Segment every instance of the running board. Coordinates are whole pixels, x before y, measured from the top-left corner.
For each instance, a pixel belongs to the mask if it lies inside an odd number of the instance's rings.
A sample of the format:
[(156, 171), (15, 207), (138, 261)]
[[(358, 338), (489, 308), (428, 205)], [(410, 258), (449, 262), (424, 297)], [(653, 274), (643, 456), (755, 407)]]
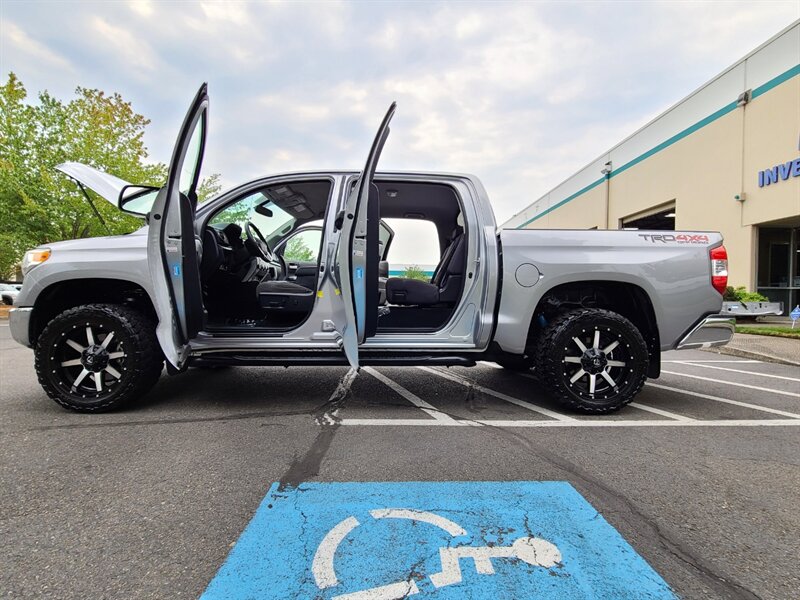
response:
[[(190, 366), (345, 366), (349, 364), (345, 356), (339, 352), (333, 353), (271, 354), (218, 354), (210, 355), (206, 354), (193, 357), (190, 360)], [(475, 366), (477, 358), (458, 356), (421, 354), (417, 355), (359, 355), (359, 362), (361, 366), (413, 366), (420, 365), (445, 366), (461, 366), (468, 367)]]

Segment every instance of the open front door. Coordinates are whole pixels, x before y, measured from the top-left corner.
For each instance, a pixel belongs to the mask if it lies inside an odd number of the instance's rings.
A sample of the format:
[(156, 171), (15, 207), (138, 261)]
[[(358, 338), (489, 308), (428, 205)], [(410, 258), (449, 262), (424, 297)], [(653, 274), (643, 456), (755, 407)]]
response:
[(194, 229), (194, 219), (197, 202), (196, 192), (206, 139), (208, 103), (207, 84), (202, 84), (184, 120), (172, 154), (166, 185), (160, 190), (150, 211), (148, 239), (148, 262), (155, 293), (154, 300), (159, 320), (157, 335), (169, 363), (180, 369), (185, 365), (187, 344), (202, 327), (203, 309), (198, 264), (198, 253)]
[(337, 258), (340, 285), (345, 306), (346, 323), (343, 332), (343, 349), (351, 366), (358, 369), (358, 347), (367, 337), (374, 335), (377, 325), (377, 314), (379, 297), (378, 282), (378, 264), (380, 260), (379, 231), (380, 208), (378, 195), (373, 180), (379, 158), (390, 130), (389, 125), (396, 108), (394, 101), (385, 115), (371, 147), (364, 169), (355, 184), (346, 204)]

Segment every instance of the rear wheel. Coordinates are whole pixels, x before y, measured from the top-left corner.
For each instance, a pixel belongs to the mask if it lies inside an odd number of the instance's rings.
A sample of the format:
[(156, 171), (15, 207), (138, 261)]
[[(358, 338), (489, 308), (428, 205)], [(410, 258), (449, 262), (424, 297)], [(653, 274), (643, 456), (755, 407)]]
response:
[(537, 370), (545, 375), (540, 378), (557, 401), (568, 407), (585, 413), (600, 414), (616, 411), (632, 401), (642, 388), (647, 377), (648, 353), (646, 344), (637, 328), (626, 318), (611, 311), (599, 309), (578, 309), (561, 314), (546, 329), (538, 347)]
[(35, 366), (40, 383), (50, 398), (66, 408), (80, 412), (101, 412), (115, 409), (143, 395), (157, 382), (163, 366), (163, 359), (152, 321), (136, 310), (121, 305), (93, 304), (72, 308), (56, 316), (46, 327), (37, 341), (35, 349)]

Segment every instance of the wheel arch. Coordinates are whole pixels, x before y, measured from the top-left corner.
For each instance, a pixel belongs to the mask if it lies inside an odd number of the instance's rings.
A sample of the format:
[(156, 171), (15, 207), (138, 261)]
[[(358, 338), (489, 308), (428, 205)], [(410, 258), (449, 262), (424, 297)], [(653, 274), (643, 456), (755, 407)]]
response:
[(645, 289), (634, 283), (611, 280), (582, 280), (557, 284), (545, 291), (534, 308), (528, 327), (526, 350), (536, 343), (538, 335), (550, 320), (562, 312), (574, 308), (600, 308), (615, 312), (630, 320), (639, 331), (647, 344), (649, 357), (648, 377), (655, 378), (660, 375), (660, 339), (655, 310), (650, 296)]
[(142, 312), (154, 322), (158, 321), (153, 302), (148, 293), (141, 285), (130, 280), (113, 278), (73, 278), (51, 283), (36, 296), (29, 326), (29, 338), (31, 345), (35, 344), (48, 322), (63, 311), (80, 305), (96, 303), (119, 304), (132, 307)]

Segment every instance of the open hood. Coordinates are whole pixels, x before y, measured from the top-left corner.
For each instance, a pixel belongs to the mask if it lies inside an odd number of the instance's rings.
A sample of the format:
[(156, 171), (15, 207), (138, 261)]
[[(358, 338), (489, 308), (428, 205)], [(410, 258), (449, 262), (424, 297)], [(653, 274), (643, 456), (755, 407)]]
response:
[(87, 165), (75, 162), (66, 162), (58, 165), (54, 168), (65, 174), (77, 182), (81, 188), (88, 188), (124, 212), (141, 217), (145, 217), (152, 206), (158, 189), (151, 186), (144, 186), (132, 184), (114, 176)]

